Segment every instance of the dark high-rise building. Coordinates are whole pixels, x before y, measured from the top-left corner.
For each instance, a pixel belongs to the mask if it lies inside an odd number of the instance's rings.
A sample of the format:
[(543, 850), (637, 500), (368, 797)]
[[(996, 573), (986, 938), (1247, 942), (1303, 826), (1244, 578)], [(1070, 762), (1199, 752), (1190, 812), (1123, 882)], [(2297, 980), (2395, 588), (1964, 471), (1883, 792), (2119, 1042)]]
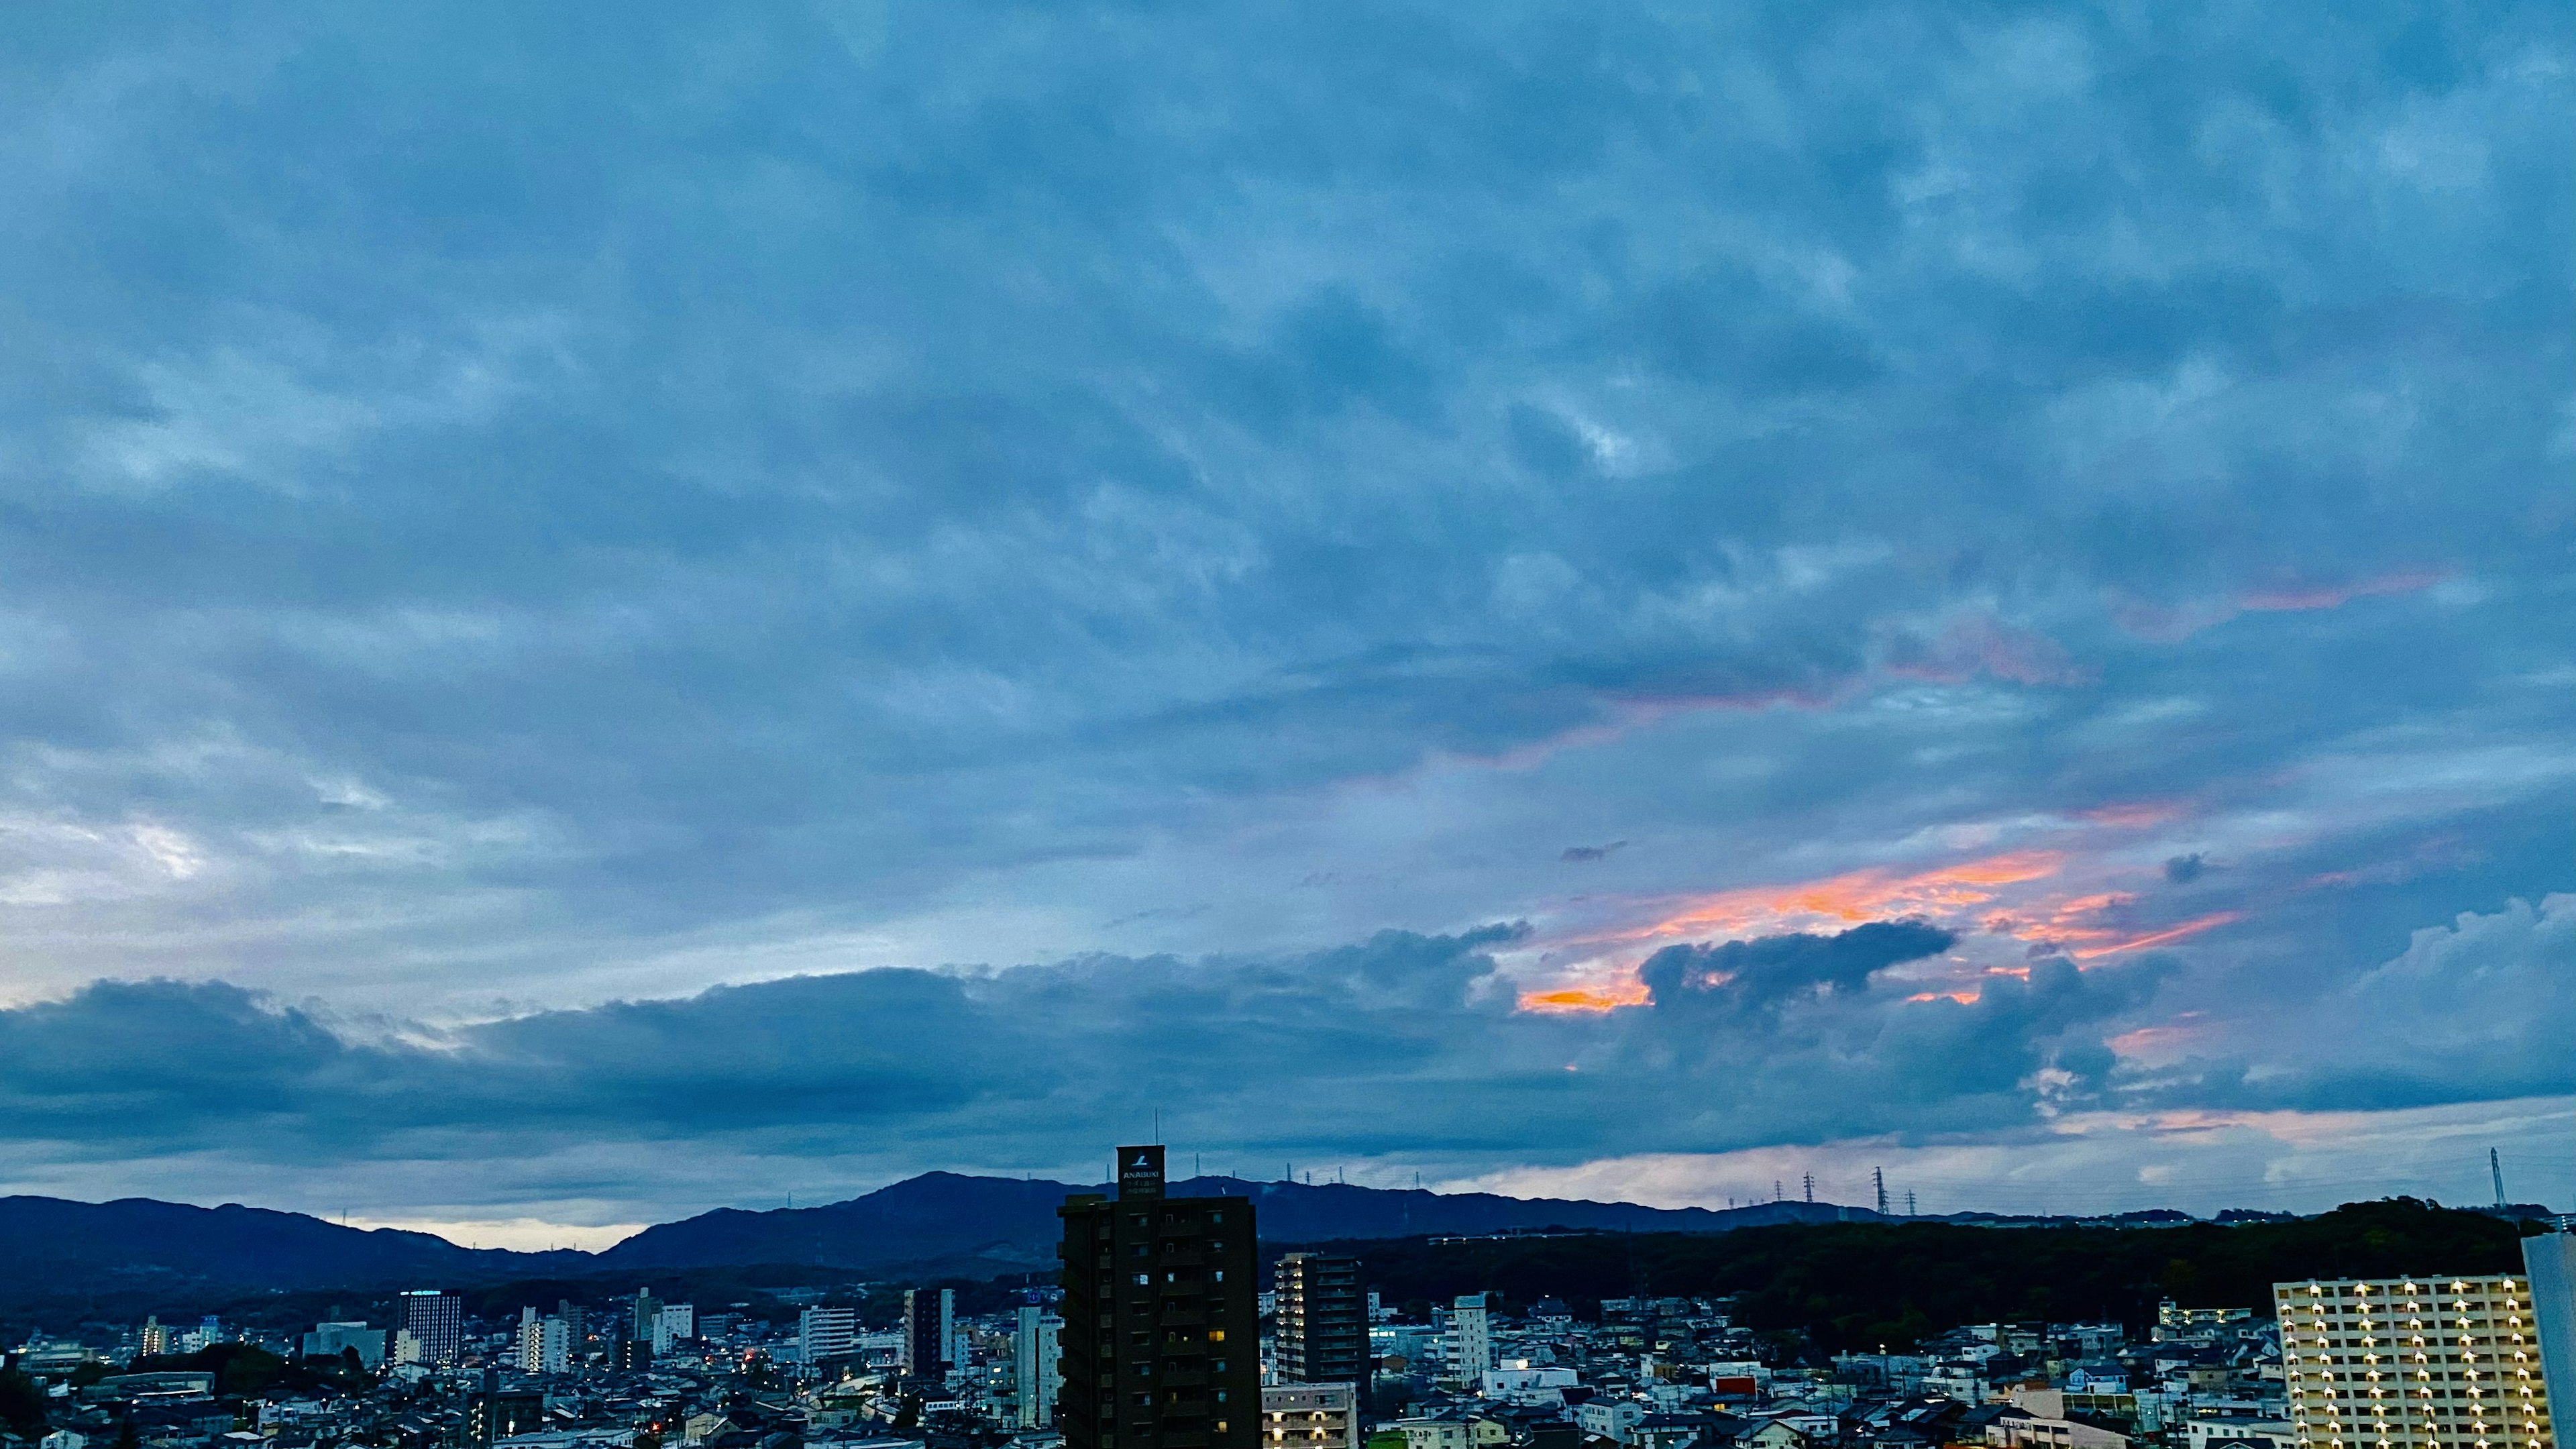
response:
[(951, 1289), (909, 1289), (904, 1296), (903, 1347), (902, 1371), (906, 1376), (925, 1380), (944, 1381), (955, 1367), (953, 1346), (955, 1292)]
[(1165, 1198), (1162, 1147), (1121, 1147), (1116, 1199), (1076, 1194), (1058, 1210), (1063, 1221), (1059, 1420), (1068, 1449), (1259, 1449), (1262, 1429), (1253, 1208), (1245, 1197)]
[(429, 1365), (453, 1365), (461, 1359), (463, 1346), (461, 1297), (438, 1290), (413, 1290), (400, 1294), (403, 1314), (402, 1330), (409, 1333), (418, 1347), (419, 1361)]
[(545, 1427), (542, 1394), (526, 1391), (501, 1391), (488, 1386), (469, 1398), (465, 1433), (470, 1444), (489, 1446), (498, 1440), (535, 1432)]
[(1280, 1382), (1300, 1384), (1347, 1383), (1364, 1392), (1371, 1379), (1366, 1301), (1360, 1285), (1360, 1263), (1356, 1258), (1314, 1253), (1290, 1253), (1279, 1259), (1274, 1272), (1274, 1316), (1277, 1365)]

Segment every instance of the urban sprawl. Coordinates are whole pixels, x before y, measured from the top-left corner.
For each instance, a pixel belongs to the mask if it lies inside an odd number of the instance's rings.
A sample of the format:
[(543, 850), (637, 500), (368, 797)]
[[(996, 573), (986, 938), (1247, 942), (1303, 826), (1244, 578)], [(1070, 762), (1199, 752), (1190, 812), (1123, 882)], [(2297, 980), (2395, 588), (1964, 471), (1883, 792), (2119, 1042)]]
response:
[(749, 1306), (661, 1302), (648, 1290), (605, 1301), (525, 1304), (497, 1319), (468, 1312), (465, 1295), (432, 1287), (400, 1294), (389, 1322), (329, 1321), (295, 1335), (150, 1319), (105, 1342), (34, 1338), (0, 1370), (0, 1443), (40, 1449), (1391, 1449), (2554, 1449), (2550, 1403), (2576, 1400), (2576, 1234), (2525, 1237), (2523, 1273), (2452, 1276), (2437, 1262), (2411, 1278), (2280, 1282), (2269, 1304), (2163, 1307), (2143, 1334), (2113, 1323), (1992, 1323), (1951, 1329), (1902, 1353), (1850, 1353), (1795, 1363), (1731, 1317), (1727, 1299), (1630, 1297), (1585, 1307), (1478, 1292), (1442, 1304), (1382, 1302), (1359, 1258), (1290, 1252), (1263, 1269), (1248, 1199), (1165, 1196), (1160, 1148), (1126, 1148), (1115, 1192), (1066, 1201), (1059, 1282), (1021, 1291), (997, 1312), (960, 1313), (956, 1288), (903, 1290), (899, 1321), (854, 1285), (777, 1289), (767, 1318)]

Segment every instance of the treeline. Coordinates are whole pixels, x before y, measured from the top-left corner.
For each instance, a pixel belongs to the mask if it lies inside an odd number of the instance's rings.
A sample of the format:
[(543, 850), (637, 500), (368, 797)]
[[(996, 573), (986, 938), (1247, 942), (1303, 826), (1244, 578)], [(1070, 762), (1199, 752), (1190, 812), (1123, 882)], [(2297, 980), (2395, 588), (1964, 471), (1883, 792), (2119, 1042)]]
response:
[(1588, 1316), (1604, 1297), (1734, 1295), (1738, 1324), (1803, 1340), (1814, 1353), (1901, 1347), (1958, 1325), (2003, 1320), (2113, 1320), (2143, 1330), (2165, 1297), (2189, 1306), (2244, 1306), (2268, 1316), (2272, 1283), (2308, 1277), (2369, 1277), (2521, 1271), (2518, 1238), (2540, 1227), (2396, 1197), (2294, 1221), (2153, 1228), (2035, 1227), (2010, 1229), (1939, 1223), (1849, 1223), (1746, 1228), (1718, 1234), (1606, 1234), (1434, 1243), (1424, 1238), (1308, 1246), (1355, 1254), (1365, 1261), (1364, 1281), (1391, 1302), (1442, 1301), (1464, 1292), (1499, 1291), (1516, 1304), (1554, 1296)]

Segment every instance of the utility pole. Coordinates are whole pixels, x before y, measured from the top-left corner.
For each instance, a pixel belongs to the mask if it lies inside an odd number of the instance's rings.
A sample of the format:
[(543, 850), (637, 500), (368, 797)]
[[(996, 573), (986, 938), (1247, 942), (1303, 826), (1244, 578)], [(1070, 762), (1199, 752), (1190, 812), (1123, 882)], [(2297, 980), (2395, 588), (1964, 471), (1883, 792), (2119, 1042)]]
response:
[(2500, 1160), (2497, 1150), (2491, 1147), (2490, 1152), (2490, 1163), (2496, 1207), (2503, 1208), (2508, 1205), (2500, 1168)]
[(1881, 1218), (1888, 1216), (1889, 1202), (1881, 1168), (1873, 1168), (1873, 1176), (1876, 1198), (1876, 1211)]

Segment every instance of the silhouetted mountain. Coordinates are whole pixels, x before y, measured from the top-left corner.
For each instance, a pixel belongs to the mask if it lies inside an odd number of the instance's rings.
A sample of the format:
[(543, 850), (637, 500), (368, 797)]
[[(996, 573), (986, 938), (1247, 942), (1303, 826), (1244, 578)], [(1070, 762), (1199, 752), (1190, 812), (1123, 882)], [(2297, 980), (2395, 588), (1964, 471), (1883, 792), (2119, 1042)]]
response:
[[(724, 1209), (647, 1229), (602, 1252), (523, 1253), (462, 1247), (427, 1233), (349, 1228), (304, 1215), (228, 1204), (215, 1209), (136, 1198), (96, 1204), (29, 1196), (0, 1198), (0, 1303), (173, 1303), (217, 1292), (473, 1285), (618, 1272), (793, 1265), (976, 1278), (1052, 1269), (1059, 1228), (1054, 1210), (1068, 1194), (1107, 1188), (932, 1172), (836, 1205), (759, 1212)], [(1245, 1195), (1257, 1201), (1261, 1237), (1271, 1245), (1339, 1239), (1490, 1235), (1552, 1228), (1701, 1232), (1767, 1224), (1873, 1219), (1867, 1210), (1787, 1202), (1723, 1211), (1286, 1183), (1203, 1177), (1174, 1185), (1176, 1195)]]
[(359, 1230), (300, 1214), (226, 1204), (216, 1209), (137, 1198), (94, 1204), (37, 1196), (8, 1196), (0, 1201), (0, 1296), (72, 1291), (97, 1294), (209, 1287), (276, 1288), (450, 1285), (589, 1268), (591, 1255), (572, 1251), (529, 1253), (464, 1248), (427, 1233), (389, 1229)]
[[(850, 1269), (935, 1266), (962, 1275), (979, 1264), (991, 1272), (1052, 1266), (1059, 1227), (1054, 1210), (1070, 1192), (1110, 1192), (1110, 1188), (932, 1172), (835, 1205), (759, 1212), (725, 1209), (646, 1229), (597, 1255), (600, 1268), (710, 1266), (755, 1263), (806, 1263)], [(1818, 1203), (1778, 1202), (1728, 1210), (1658, 1209), (1632, 1204), (1466, 1194), (1198, 1177), (1171, 1186), (1176, 1196), (1238, 1195), (1254, 1199), (1260, 1236), (1267, 1243), (1441, 1235), (1481, 1235), (1552, 1228), (1705, 1232), (1779, 1223), (1876, 1220), (1869, 1210)]]

